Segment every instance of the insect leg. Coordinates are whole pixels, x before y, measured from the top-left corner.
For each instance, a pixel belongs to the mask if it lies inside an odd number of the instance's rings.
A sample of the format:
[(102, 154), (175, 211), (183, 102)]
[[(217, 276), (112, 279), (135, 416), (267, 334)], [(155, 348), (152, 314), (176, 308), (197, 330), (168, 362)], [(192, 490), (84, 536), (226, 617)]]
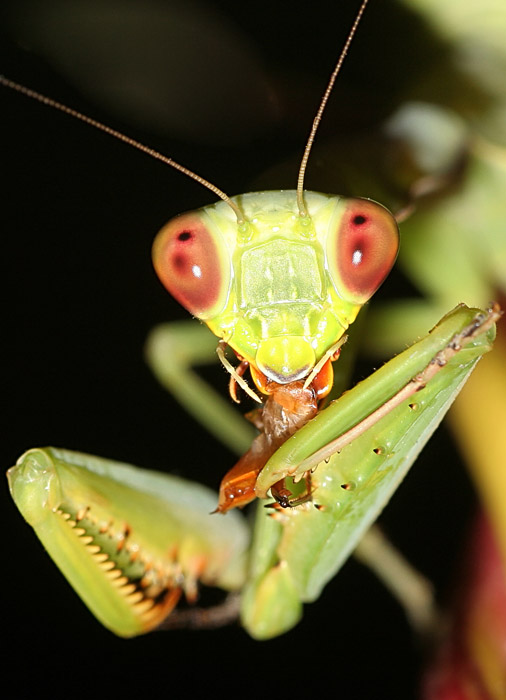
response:
[(402, 606), (408, 619), (412, 626), (420, 635), (425, 636), (435, 631), (438, 617), (434, 596), (433, 586), (424, 576), (411, 565), (388, 539), (377, 525), (373, 525), (365, 534), (354, 551), (354, 556), (365, 565), (371, 569)]
[(196, 365), (213, 363), (216, 358), (216, 338), (205, 326), (196, 324), (192, 320), (173, 323), (161, 324), (152, 330), (147, 340), (145, 352), (147, 361), (158, 380), (184, 407), (191, 415), (234, 452), (240, 454), (250, 445), (254, 435), (254, 430), (235, 409), (231, 407), (230, 403), (198, 376), (192, 368)]

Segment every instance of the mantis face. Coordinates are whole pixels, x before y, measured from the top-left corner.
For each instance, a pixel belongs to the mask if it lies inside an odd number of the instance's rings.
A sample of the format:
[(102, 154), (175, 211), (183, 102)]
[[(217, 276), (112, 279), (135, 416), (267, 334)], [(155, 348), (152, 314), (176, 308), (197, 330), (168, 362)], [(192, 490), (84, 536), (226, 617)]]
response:
[(371, 297), (387, 275), (397, 256), (399, 238), (396, 221), (384, 207), (368, 200), (352, 199), (309, 192), (304, 195), (308, 216), (300, 217), (295, 190), (246, 194), (233, 199), (247, 221), (239, 226), (230, 207), (222, 203), (176, 217), (161, 230), (154, 243), (153, 256), (155, 268), (164, 286), (192, 314), (203, 321), (242, 358), (271, 382), (285, 384), (306, 378), (316, 365), (343, 335), (363, 304)]

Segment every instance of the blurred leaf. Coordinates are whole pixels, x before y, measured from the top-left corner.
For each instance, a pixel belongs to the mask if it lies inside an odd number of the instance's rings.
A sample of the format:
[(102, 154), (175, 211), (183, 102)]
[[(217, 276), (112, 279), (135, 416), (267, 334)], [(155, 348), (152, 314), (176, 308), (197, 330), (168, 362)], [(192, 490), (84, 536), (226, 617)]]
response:
[(416, 10), (443, 39), (450, 42), (454, 50), (453, 61), (456, 66), (474, 80), (477, 85), (492, 98), (485, 110), (476, 110), (477, 105), (467, 98), (472, 96), (454, 92), (452, 83), (447, 83), (445, 72), (434, 72), (427, 80), (426, 90), (439, 90), (444, 99), (445, 103), (468, 117), (473, 126), (483, 135), (506, 146), (506, 84), (504, 77), (506, 70), (506, 4), (501, 0), (410, 0), (402, 0), (406, 6)]

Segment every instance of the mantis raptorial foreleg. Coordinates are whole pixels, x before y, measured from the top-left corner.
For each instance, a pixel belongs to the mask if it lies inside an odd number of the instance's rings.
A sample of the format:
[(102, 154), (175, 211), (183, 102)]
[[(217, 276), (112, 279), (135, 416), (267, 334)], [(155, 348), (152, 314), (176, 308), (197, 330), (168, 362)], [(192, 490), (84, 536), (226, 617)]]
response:
[[(319, 464), (311, 478), (316, 508), (310, 503), (275, 515), (274, 520), (259, 515), (253, 548), (252, 574), (246, 586), (242, 612), (243, 622), (253, 635), (261, 638), (294, 625), (301, 613), (300, 601), (312, 601), (320, 594), (322, 584), (336, 573), (388, 499), (446, 412), (480, 356), (491, 347), (494, 321), (501, 317), (498, 308), (486, 313), (461, 307), (449, 314), (422, 340), (396, 357), (321, 413), (309, 424), (303, 427), (276, 452), (259, 476), (260, 489), (291, 473), (297, 475), (297, 465), (315, 451), (327, 429), (339, 433), (339, 425), (344, 426), (343, 435), (369, 415), (391, 397), (402, 393), (407, 385), (433, 367), (437, 368), (431, 379), (411, 398), (407, 398), (332, 456), (328, 462)], [(276, 619), (270, 613), (276, 599), (274, 592), (284, 590), (285, 609), (278, 609)]]
[(179, 478), (84, 454), (55, 448), (45, 448), (26, 451), (8, 474), (11, 493), (25, 519), (31, 524), (50, 555), (77, 592), (101, 622), (118, 635), (128, 637), (154, 629), (168, 615), (183, 593), (191, 603), (196, 601), (197, 581), (204, 581), (231, 591), (239, 590), (244, 581), (249, 533), (243, 518), (237, 513), (232, 514), (232, 520), (210, 518), (209, 513), (215, 502), (215, 494), (205, 487)]

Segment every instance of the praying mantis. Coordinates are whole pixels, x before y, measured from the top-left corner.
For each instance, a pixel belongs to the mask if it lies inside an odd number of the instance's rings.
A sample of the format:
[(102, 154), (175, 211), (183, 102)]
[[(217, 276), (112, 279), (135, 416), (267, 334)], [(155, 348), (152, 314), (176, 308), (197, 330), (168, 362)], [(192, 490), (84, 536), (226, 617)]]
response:
[(219, 516), (215, 516), (213, 517), (217, 517)]

